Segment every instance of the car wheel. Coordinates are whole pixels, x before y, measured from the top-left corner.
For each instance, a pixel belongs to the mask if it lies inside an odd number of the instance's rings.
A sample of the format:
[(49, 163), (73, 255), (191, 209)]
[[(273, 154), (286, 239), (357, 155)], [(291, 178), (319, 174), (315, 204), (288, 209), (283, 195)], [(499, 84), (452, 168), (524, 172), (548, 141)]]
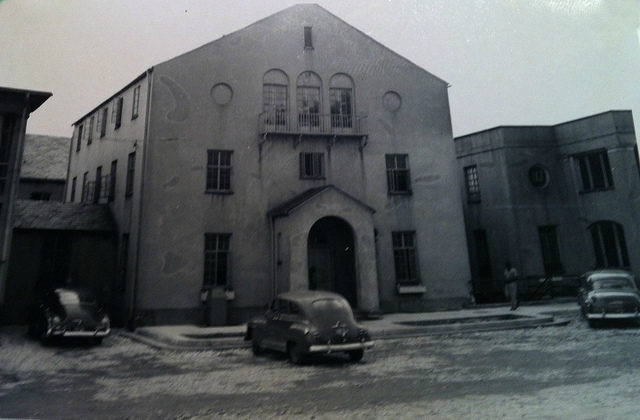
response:
[(38, 337), (40, 341), (43, 345), (48, 345), (50, 341), (50, 338), (47, 333), (48, 327), (48, 322), (46, 318), (41, 318), (38, 324), (37, 333)]
[(252, 340), (251, 347), (253, 354), (257, 356), (258, 355), (262, 354), (263, 350), (259, 343), (258, 339), (254, 338)]
[(288, 357), (291, 363), (297, 365), (301, 365), (304, 360), (305, 355), (303, 349), (301, 345), (296, 343), (290, 343), (287, 347)]
[(362, 349), (357, 349), (359, 350), (354, 350), (348, 351), (348, 355), (350, 360), (353, 362), (358, 362), (362, 359), (364, 354), (364, 350)]
[(599, 321), (600, 320), (592, 319), (588, 319), (588, 321), (589, 327), (593, 328), (597, 328), (601, 325)]
[(94, 345), (100, 345), (102, 343), (103, 339), (103, 337), (94, 337), (92, 341)]

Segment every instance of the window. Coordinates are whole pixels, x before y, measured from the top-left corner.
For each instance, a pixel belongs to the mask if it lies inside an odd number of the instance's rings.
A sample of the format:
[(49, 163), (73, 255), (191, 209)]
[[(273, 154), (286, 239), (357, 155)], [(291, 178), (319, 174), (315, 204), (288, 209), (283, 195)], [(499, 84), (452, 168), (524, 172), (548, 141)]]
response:
[[(16, 125), (16, 117), (2, 116), (0, 114), (0, 125), (1, 129), (0, 134), (0, 195), (4, 194), (9, 174), (8, 171), (12, 141), (14, 137), (14, 132)], [(2, 209), (0, 205), (0, 210)]]
[(488, 279), (492, 278), (492, 268), (486, 229), (477, 229), (473, 231), (474, 245), (475, 243), (476, 271), (477, 277), (483, 279)]
[(132, 113), (131, 120), (138, 118), (139, 103), (140, 91), (140, 87), (139, 85), (134, 88), (133, 94)]
[(75, 200), (76, 191), (77, 177), (73, 177), (72, 181), (71, 188), (70, 202), (74, 202)]
[(415, 237), (415, 232), (409, 231), (403, 232), (393, 232), (392, 237), (395, 271), (397, 283), (403, 285), (420, 284), (418, 276), (415, 245), (414, 241)]
[(101, 138), (105, 136), (106, 134), (107, 121), (108, 113), (108, 107), (105, 107), (102, 111), (102, 116), (100, 122), (100, 136)]
[(83, 176), (82, 191), (82, 195), (81, 200), (82, 202), (86, 201), (87, 196), (88, 192), (87, 188), (88, 180), (88, 172), (84, 172)]
[(330, 97), (331, 123), (331, 128), (351, 128), (353, 123), (352, 117), (353, 111), (353, 84), (351, 80), (347, 75), (341, 74), (337, 74), (331, 78), (329, 91)]
[(582, 183), (582, 192), (589, 192), (613, 188), (614, 186), (611, 170), (608, 157), (606, 150), (602, 150), (574, 156), (577, 162), (579, 167)]
[(388, 190), (389, 193), (411, 193), (410, 176), (408, 161), (408, 155), (404, 154), (390, 154), (385, 155), (386, 163)]
[(207, 150), (207, 157), (206, 192), (231, 192), (231, 187), (230, 183), (231, 175), (231, 157), (232, 151), (212, 150)]
[(94, 121), (94, 116), (91, 116), (89, 120), (89, 126), (87, 132), (87, 145), (91, 144), (92, 142), (93, 137)]
[(76, 150), (77, 152), (81, 150), (81, 144), (83, 136), (83, 126), (82, 124), (78, 126), (78, 130), (77, 132), (78, 136), (77, 137)]
[(231, 234), (222, 233), (205, 233), (205, 242), (204, 259), (205, 263), (204, 270), (204, 286), (210, 287), (225, 286), (228, 284), (229, 276), (230, 242)]
[(127, 170), (126, 179), (125, 192), (125, 196), (131, 196), (133, 193), (134, 171), (135, 171), (135, 152), (133, 152), (128, 155)]
[(51, 196), (51, 193), (45, 192), (33, 192), (29, 195), (31, 200), (44, 201), (49, 201)]
[(323, 162), (324, 158), (324, 153), (306, 153), (302, 152), (304, 153), (300, 153), (300, 179), (320, 179), (324, 177), (324, 166)]
[(559, 250), (556, 228), (556, 226), (539, 226), (538, 230), (541, 247), (541, 250), (545, 273), (546, 276), (560, 275), (564, 273)]
[(630, 267), (629, 260), (624, 233), (622, 225), (611, 221), (600, 221), (592, 224), (589, 228), (592, 238), (596, 260), (596, 268), (621, 267)]
[(123, 98), (119, 96), (116, 101), (114, 109), (115, 115), (115, 127), (116, 129), (120, 127), (121, 125), (122, 118)]
[(305, 128), (320, 127), (321, 93), (321, 79), (314, 72), (306, 71), (299, 76), (297, 82), (297, 96), (298, 126), (301, 128)]
[(473, 165), (474, 166), (468, 166), (464, 168), (465, 178), (465, 182), (467, 194), (467, 198), (469, 203), (476, 203), (481, 201), (480, 190), (478, 175), (477, 166)]
[(304, 26), (304, 48), (307, 49), (313, 49), (312, 34), (312, 27), (308, 26)]
[(109, 187), (108, 202), (110, 202), (114, 201), (115, 197), (116, 182), (117, 168), (117, 160), (115, 160), (111, 162), (111, 167), (109, 177)]
[(547, 170), (541, 165), (536, 164), (529, 168), (528, 174), (529, 180), (534, 187), (540, 188), (544, 188), (548, 185), (549, 181), (549, 174)]
[(102, 189), (101, 180), (102, 182), (102, 166), (98, 166), (96, 170), (94, 191), (93, 202), (96, 203), (99, 201), (101, 195)]

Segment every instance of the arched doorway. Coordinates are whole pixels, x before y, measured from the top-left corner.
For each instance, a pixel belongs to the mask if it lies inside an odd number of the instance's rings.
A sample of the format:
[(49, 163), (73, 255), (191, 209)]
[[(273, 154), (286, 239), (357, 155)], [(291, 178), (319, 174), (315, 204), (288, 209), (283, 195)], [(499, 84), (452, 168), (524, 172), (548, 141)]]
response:
[(336, 292), (344, 296), (354, 308), (357, 307), (357, 296), (354, 241), (352, 229), (348, 223), (337, 217), (324, 217), (316, 222), (312, 227), (308, 237), (308, 277), (310, 290), (324, 290)]

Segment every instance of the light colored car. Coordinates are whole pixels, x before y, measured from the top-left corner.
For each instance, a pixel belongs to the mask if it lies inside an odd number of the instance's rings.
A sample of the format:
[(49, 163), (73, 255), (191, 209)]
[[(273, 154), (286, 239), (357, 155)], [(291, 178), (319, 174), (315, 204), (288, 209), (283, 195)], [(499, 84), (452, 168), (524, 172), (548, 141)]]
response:
[(583, 316), (588, 320), (590, 325), (594, 326), (600, 320), (640, 319), (640, 295), (633, 275), (627, 271), (607, 269), (585, 273), (581, 278), (578, 293), (578, 300)]
[(365, 350), (373, 347), (374, 343), (371, 339), (367, 330), (359, 326), (356, 322), (350, 305), (342, 296), (334, 293), (318, 291), (296, 291), (282, 294), (273, 299), (264, 315), (252, 319), (247, 326), (245, 340), (251, 340), (254, 354), (258, 354), (267, 349), (286, 353), (293, 364), (300, 364), (306, 355), (345, 352), (352, 361), (356, 362), (362, 359)]

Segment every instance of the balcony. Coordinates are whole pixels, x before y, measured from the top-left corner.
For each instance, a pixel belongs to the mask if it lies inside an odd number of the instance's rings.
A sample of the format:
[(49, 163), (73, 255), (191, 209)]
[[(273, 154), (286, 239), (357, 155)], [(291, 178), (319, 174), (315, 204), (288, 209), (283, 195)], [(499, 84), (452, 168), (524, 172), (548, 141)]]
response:
[(366, 125), (366, 116), (331, 114), (297, 113), (276, 112), (270, 113), (263, 113), (259, 115), (259, 120), (260, 134), (265, 138), (271, 135), (290, 136), (321, 136), (333, 138), (341, 137), (346, 138), (350, 137), (362, 139), (367, 136)]

